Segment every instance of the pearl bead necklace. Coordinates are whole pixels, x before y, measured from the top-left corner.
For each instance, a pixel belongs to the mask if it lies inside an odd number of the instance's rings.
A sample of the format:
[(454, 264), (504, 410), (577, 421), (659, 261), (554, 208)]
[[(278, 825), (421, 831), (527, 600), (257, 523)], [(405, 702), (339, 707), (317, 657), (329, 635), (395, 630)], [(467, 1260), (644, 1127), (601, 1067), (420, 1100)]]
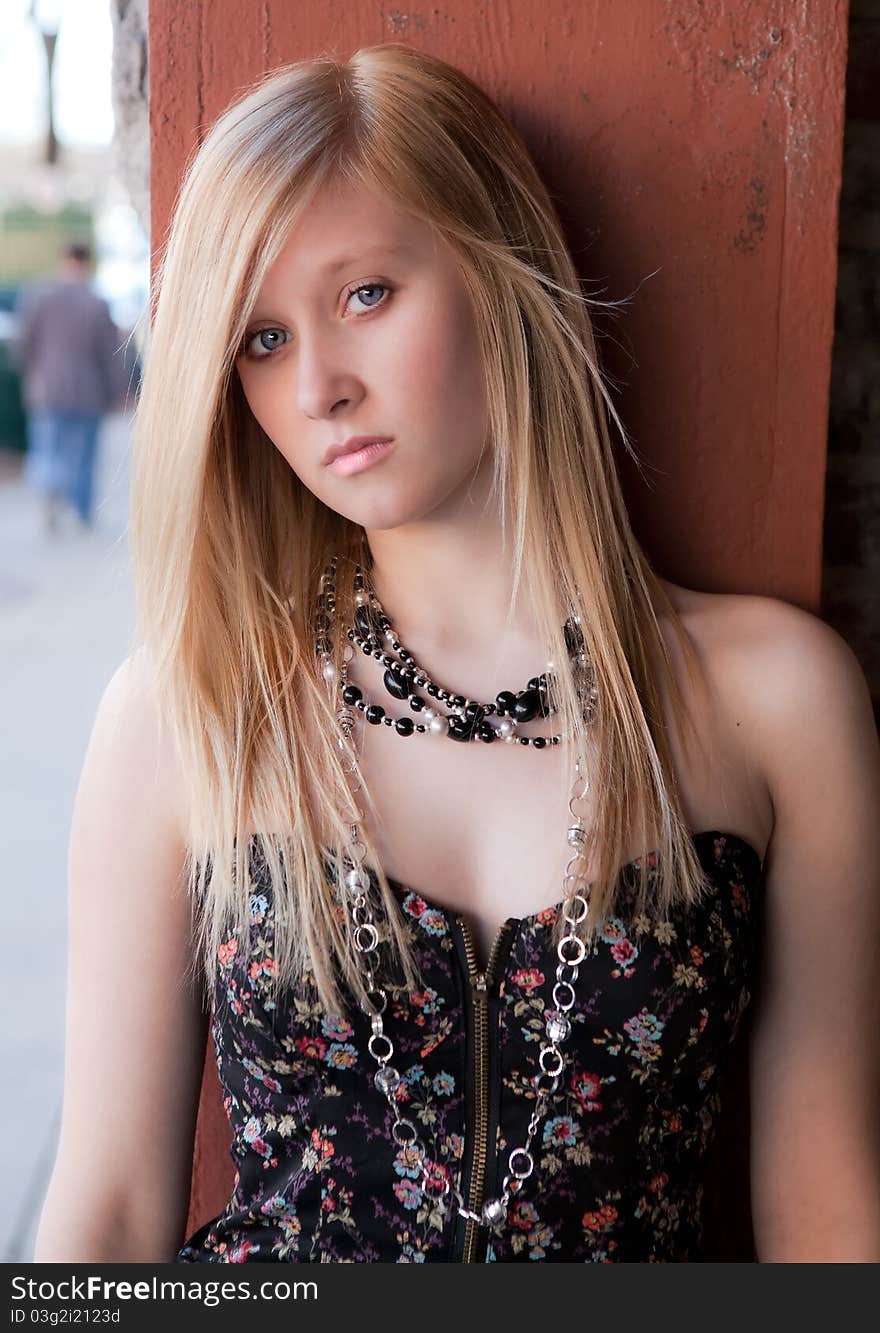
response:
[[(383, 683), (389, 696), (409, 701), (410, 709), (423, 719), (420, 723), (407, 716), (391, 717), (380, 704), (367, 702), (359, 686), (342, 679), (342, 701), (347, 708), (357, 708), (369, 724), (393, 727), (398, 735), (429, 734), (463, 742), (479, 739), (487, 744), (499, 740), (540, 749), (561, 744), (562, 735), (527, 737), (518, 734), (518, 724), (558, 712), (547, 696), (555, 681), (553, 660), (548, 661), (545, 673), (531, 679), (523, 692), (500, 691), (493, 703), (483, 703), (453, 693), (436, 684), (406, 649), (373, 592), (365, 590), (365, 575), (360, 565), (356, 565), (354, 586), (355, 626), (346, 630), (351, 645), (385, 665)], [(326, 634), (336, 606), (335, 576), (338, 557), (333, 558), (325, 571), (318, 600), (316, 648), (326, 680), (336, 682), (336, 672)], [(586, 721), (593, 717), (597, 695), (592, 673), (588, 672), (579, 617), (573, 615), (564, 625), (566, 644), (576, 668), (576, 680)], [(452, 712), (444, 714), (426, 702), (416, 691), (423, 688), (430, 697), (449, 704)], [(392, 645), (396, 658), (382, 650), (383, 639)], [(486, 720), (494, 712), (501, 718), (497, 726)]]

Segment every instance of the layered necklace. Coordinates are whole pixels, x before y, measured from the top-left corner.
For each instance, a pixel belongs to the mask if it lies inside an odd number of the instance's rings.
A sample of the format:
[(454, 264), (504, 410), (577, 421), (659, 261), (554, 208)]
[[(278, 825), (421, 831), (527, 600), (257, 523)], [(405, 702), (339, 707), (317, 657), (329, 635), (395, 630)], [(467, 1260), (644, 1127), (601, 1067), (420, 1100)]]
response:
[[(353, 778), (352, 797), (360, 788), (351, 740), (359, 709), (368, 724), (392, 728), (401, 738), (418, 734), (465, 742), (518, 744), (540, 749), (559, 744), (563, 736), (519, 736), (519, 724), (555, 714), (553, 663), (518, 691), (502, 690), (491, 703), (478, 702), (437, 685), (406, 648), (367, 581), (363, 567), (355, 562), (353, 587), (354, 623), (345, 630), (349, 641), (341, 668), (337, 671), (332, 652), (336, 627), (336, 555), (323, 572), (315, 612), (316, 657), (334, 700), (341, 734), (338, 743), (347, 759), (346, 770)], [(576, 929), (589, 915), (590, 884), (582, 874), (581, 853), (587, 838), (579, 808), (590, 786), (580, 757), (568, 804), (572, 820), (566, 838), (573, 852), (564, 872), (563, 935), (557, 947), (556, 978), (533, 1083), (535, 1102), (524, 1143), (510, 1151), (500, 1194), (485, 1201), (479, 1213), (469, 1209), (446, 1167), (429, 1159), (414, 1122), (401, 1114), (396, 1092), (403, 1078), (393, 1063), (394, 1043), (383, 1027), (387, 996), (376, 970), (379, 937), (369, 900), (371, 881), (363, 863), (367, 852), (356, 822), (350, 824), (341, 894), (350, 946), (363, 979), (366, 1002), (360, 1006), (371, 1022), (368, 1050), (378, 1066), (373, 1083), (386, 1096), (394, 1118), (390, 1133), (394, 1143), (417, 1157), (422, 1193), (445, 1213), (452, 1207), (461, 1216), (496, 1232), (505, 1226), (511, 1197), (533, 1173), (532, 1140), (561, 1081), (565, 1062), (561, 1049), (572, 1031), (568, 1015), (575, 1001), (575, 982), (588, 949)], [(367, 701), (359, 687), (348, 681), (348, 664), (357, 648), (384, 665), (383, 685), (389, 697), (407, 704), (418, 721), (405, 714), (392, 718), (380, 704)], [(563, 631), (585, 722), (593, 721), (597, 700), (594, 676), (585, 651), (579, 616), (567, 619)]]

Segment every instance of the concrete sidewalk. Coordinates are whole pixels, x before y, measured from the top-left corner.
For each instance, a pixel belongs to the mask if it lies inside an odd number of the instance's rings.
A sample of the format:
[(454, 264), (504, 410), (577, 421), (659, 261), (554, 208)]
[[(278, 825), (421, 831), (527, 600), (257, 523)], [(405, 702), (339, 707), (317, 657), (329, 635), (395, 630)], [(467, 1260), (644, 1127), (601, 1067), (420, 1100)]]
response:
[(127, 516), (131, 421), (125, 414), (105, 418), (99, 448), (96, 527), (92, 533), (77, 530), (73, 516), (54, 533), (44, 530), (42, 505), (21, 481), (19, 457), (4, 455), (0, 469), (0, 684), (3, 701), (3, 742), (0, 746), (0, 788), (2, 792), (2, 845), (5, 857), (4, 958), (0, 988), (0, 1065), (4, 1072), (0, 1158), (4, 1205), (0, 1222), (0, 1262), (31, 1262), (36, 1226), (55, 1155), (62, 1097), (66, 974), (67, 850), (74, 794), (98, 702), (109, 677), (129, 651), (133, 612), (127, 536)]

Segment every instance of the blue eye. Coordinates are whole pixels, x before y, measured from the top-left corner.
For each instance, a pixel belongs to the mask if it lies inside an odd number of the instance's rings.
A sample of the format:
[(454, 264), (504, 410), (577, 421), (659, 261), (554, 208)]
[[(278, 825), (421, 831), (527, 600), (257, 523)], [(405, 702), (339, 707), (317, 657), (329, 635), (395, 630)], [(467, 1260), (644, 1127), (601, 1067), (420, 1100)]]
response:
[[(368, 283), (349, 289), (349, 297), (358, 295), (362, 292), (386, 292), (388, 289), (385, 284), (379, 283)], [(381, 300), (366, 308), (375, 308), (375, 305), (381, 304)]]
[[(282, 329), (265, 328), (257, 329), (256, 333), (246, 333), (241, 342), (241, 346), (237, 355), (246, 357), (250, 361), (264, 361), (281, 347), (288, 340), (289, 334)], [(264, 351), (251, 351), (255, 342)]]
[[(243, 352), (255, 359), (260, 359), (274, 352), (288, 336), (284, 330), (267, 327), (246, 338), (243, 344)], [(260, 341), (261, 352), (253, 352), (249, 350), (252, 344), (259, 340), (266, 339), (280, 339), (276, 342)]]
[[(286, 330), (268, 326), (244, 337), (238, 355), (253, 360), (267, 359), (290, 339), (290, 335)], [(362, 300), (361, 293), (380, 293), (380, 299), (366, 304), (363, 314), (384, 304), (391, 289), (388, 284), (376, 282), (374, 283), (363, 283), (348, 289), (346, 307), (351, 298), (355, 296)], [(255, 344), (258, 350), (251, 350)]]

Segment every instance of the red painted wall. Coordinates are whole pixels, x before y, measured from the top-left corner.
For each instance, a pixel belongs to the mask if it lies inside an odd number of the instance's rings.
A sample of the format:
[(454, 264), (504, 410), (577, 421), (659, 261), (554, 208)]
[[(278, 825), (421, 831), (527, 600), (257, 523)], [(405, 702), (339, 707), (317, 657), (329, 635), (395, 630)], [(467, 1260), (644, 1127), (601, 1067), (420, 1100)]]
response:
[[(396, 10), (362, 0), (289, 5), (283, 0), (151, 0), (149, 44), (153, 246), (162, 242), (186, 158), (206, 128), (232, 97), (267, 68), (330, 48), (347, 55), (361, 45), (400, 39), (436, 53), (470, 73), (492, 94), (525, 136), (559, 205), (572, 249), (590, 294), (611, 301), (632, 295), (627, 310), (599, 322), (604, 367), (619, 386), (615, 402), (648, 470), (649, 489), (621, 451), (621, 472), (637, 532), (663, 575), (698, 589), (771, 593), (815, 610), (819, 604), (827, 419), (835, 285), (847, 18), (846, 0), (807, 6), (793, 0), (618, 3), (614, 0), (492, 0)], [(197, 1142), (189, 1228), (219, 1211), (229, 1193), (228, 1129), (209, 1052)], [(739, 1081), (722, 1138), (725, 1160), (745, 1161), (746, 1139), (727, 1137), (746, 1118), (740, 1052)], [(725, 1244), (748, 1248), (743, 1169)], [(710, 1190), (709, 1213), (722, 1211)]]

